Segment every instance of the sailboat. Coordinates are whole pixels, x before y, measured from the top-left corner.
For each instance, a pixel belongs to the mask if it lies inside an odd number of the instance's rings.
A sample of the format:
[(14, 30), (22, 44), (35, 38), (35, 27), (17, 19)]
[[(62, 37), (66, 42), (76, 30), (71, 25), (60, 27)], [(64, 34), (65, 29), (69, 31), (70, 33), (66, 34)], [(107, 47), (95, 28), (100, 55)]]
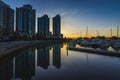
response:
[[(112, 46), (114, 49), (114, 50), (118, 51), (120, 48), (120, 39), (117, 39), (118, 40), (114, 40), (114, 42)], [(117, 26), (117, 38), (119, 37), (119, 26)]]

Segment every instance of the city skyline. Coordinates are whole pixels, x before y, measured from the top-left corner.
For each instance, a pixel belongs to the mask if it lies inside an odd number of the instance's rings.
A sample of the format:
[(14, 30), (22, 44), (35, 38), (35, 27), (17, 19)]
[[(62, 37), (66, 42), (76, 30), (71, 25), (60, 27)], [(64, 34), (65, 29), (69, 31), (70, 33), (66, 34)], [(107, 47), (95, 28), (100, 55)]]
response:
[[(69, 0), (69, 2), (68, 4), (68, 0), (50, 0), (52, 1), (46, 0), (25, 0), (27, 1), (21, 0), (20, 1), (14, 0), (3, 0), (4, 2), (8, 4), (13, 8), (15, 9), (15, 8), (25, 4), (31, 4), (36, 11), (37, 13), (37, 17), (39, 17), (45, 14), (48, 14), (50, 18), (54, 17), (54, 15), (59, 14), (61, 15), (62, 19), (62, 28), (61, 32), (66, 35), (68, 34), (77, 35), (81, 36), (79, 35), (85, 36), (86, 30), (87, 25), (88, 27), (88, 31), (89, 35), (87, 36), (97, 36), (97, 33), (99, 33), (99, 35), (109, 36), (111, 35), (110, 31), (112, 27), (113, 32), (113, 36), (116, 36), (117, 30), (117, 25), (120, 25), (120, 12), (119, 8), (120, 2), (119, 0), (110, 0), (112, 1), (106, 0), (87, 0)], [(50, 30), (52, 30), (52, 24), (50, 24)], [(52, 23), (52, 20), (50, 20), (50, 23)]]

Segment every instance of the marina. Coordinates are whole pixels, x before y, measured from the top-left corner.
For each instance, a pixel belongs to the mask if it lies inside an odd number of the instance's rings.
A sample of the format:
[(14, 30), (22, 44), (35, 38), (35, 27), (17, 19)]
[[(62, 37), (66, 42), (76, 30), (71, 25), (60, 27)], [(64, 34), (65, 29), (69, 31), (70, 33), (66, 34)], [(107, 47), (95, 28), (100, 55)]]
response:
[[(120, 44), (120, 40), (112, 40), (98, 39), (92, 39), (91, 41), (89, 40), (71, 40), (68, 46), (68, 50), (70, 50), (84, 52), (95, 54), (103, 55), (110, 56), (120, 57), (120, 51), (119, 53), (120, 46), (119, 42)], [(76, 47), (77, 44), (79, 47)], [(109, 49), (110, 47), (111, 49), (112, 50)]]
[(12, 0), (14, 1), (6, 0), (0, 0), (0, 80), (120, 80), (120, 27), (120, 0)]

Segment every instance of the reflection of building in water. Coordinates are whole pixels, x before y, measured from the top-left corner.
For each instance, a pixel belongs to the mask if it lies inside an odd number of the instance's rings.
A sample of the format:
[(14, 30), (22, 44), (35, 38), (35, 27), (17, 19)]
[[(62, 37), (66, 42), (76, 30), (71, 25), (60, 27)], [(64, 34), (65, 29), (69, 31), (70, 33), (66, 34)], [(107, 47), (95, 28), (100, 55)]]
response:
[(49, 50), (50, 48), (46, 46), (38, 48), (37, 61), (37, 65), (43, 67), (41, 68), (47, 69), (49, 65)]
[(52, 45), (49, 45), (49, 50), (52, 50)]
[(58, 45), (54, 45), (53, 48), (53, 64), (56, 68), (60, 68), (61, 66), (61, 48), (60, 47), (62, 46)]
[(10, 80), (12, 78), (13, 70), (13, 63), (12, 58), (5, 58), (5, 59), (0, 61), (0, 80)]
[(35, 75), (35, 50), (34, 49), (30, 49), (28, 50), (27, 50), (24, 52), (16, 56), (15, 63), (15, 72), (16, 78), (21, 78), (23, 80), (30, 80), (33, 78), (31, 77)]

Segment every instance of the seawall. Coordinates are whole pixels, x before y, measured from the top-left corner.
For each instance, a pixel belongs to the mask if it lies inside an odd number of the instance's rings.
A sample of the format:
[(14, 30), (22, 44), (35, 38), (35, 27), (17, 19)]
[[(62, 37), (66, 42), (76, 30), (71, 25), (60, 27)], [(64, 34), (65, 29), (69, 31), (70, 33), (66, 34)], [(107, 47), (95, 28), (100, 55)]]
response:
[[(13, 46), (11, 45), (8, 46), (0, 50), (0, 58), (6, 55), (12, 55), (14, 52), (22, 50), (35, 45), (39, 43), (43, 43), (40, 41), (30, 41), (28, 42), (24, 42), (22, 45), (22, 43), (18, 45), (17, 44)], [(13, 42), (13, 44), (14, 44), (14, 43)], [(1, 46), (1, 48), (2, 48), (2, 47)]]

